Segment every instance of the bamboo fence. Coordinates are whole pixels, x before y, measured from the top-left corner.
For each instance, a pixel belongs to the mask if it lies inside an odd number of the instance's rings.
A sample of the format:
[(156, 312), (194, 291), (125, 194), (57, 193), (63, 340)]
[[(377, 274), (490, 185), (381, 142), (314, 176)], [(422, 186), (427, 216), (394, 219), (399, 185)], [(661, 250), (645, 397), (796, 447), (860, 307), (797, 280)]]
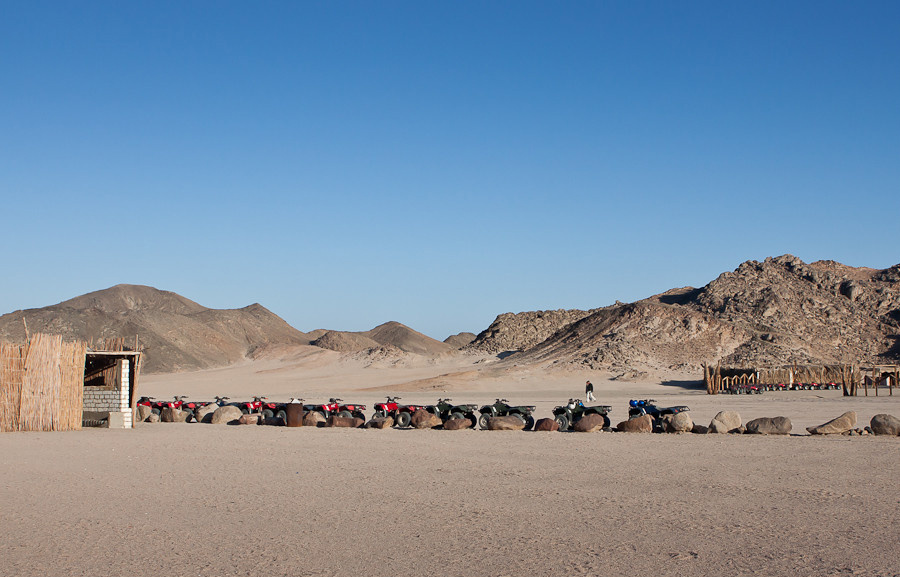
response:
[(84, 342), (64, 343), (60, 336), (34, 334), (26, 345), (0, 344), (0, 431), (63, 431), (80, 429), (82, 420), (84, 369), (87, 346)]

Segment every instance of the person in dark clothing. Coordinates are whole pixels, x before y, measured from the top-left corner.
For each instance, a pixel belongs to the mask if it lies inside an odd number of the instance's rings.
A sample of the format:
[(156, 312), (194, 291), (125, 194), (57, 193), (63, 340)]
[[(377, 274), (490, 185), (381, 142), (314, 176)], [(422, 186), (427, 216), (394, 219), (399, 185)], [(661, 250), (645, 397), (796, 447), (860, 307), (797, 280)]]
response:
[(586, 401), (594, 401), (595, 399), (593, 392), (594, 392), (594, 387), (590, 381), (586, 381), (586, 385), (585, 390)]

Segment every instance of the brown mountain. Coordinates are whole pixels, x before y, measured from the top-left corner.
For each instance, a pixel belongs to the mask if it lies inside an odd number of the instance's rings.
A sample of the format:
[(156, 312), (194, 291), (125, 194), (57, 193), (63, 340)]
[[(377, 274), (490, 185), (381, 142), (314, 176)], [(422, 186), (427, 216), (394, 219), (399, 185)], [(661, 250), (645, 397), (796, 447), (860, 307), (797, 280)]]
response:
[(25, 341), (25, 331), (22, 319), (26, 319), (29, 331), (61, 334), (64, 338), (87, 340), (114, 337), (139, 338), (145, 352), (145, 370), (152, 372), (166, 372), (205, 369), (230, 365), (252, 356), (254, 352), (271, 344), (309, 344), (308, 337), (259, 304), (255, 304), (239, 309), (223, 310), (209, 309), (179, 295), (147, 286), (118, 285), (111, 288), (83, 295), (52, 306), (9, 313), (0, 317), (0, 339), (15, 342)]
[(374, 349), (384, 346), (395, 347), (405, 352), (428, 356), (451, 352), (454, 347), (420, 333), (400, 323), (391, 321), (378, 326), (368, 331), (362, 332), (328, 331), (315, 340), (310, 344), (341, 352), (356, 352), (368, 349)]
[(885, 270), (849, 267), (829, 260), (807, 264), (790, 254), (762, 262), (746, 261), (733, 272), (724, 273), (704, 287), (675, 289), (631, 304), (619, 304), (589, 311), (543, 311), (501, 315), (466, 349), (511, 356), (518, 363), (554, 361), (615, 370), (645, 367), (695, 369), (704, 361), (733, 365), (855, 362), (874, 363), (900, 360), (900, 264)]

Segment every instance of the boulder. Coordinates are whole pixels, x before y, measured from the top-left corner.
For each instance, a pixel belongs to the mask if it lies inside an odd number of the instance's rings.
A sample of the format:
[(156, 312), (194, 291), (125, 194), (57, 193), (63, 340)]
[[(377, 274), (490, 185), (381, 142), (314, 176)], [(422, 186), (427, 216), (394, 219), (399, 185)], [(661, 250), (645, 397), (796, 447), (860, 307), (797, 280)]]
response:
[(212, 418), (213, 413), (220, 407), (215, 403), (210, 403), (200, 407), (195, 411), (195, 418), (197, 422), (204, 423), (210, 423)]
[(536, 423), (534, 427), (534, 431), (542, 431), (553, 432), (559, 430), (559, 425), (554, 419), (546, 418), (540, 418)]
[(696, 424), (694, 424), (692, 428), (691, 432), (695, 434), (707, 434), (709, 431), (708, 427), (702, 425)]
[(137, 405), (135, 411), (134, 418), (135, 422), (142, 422), (146, 421), (150, 414), (152, 414), (152, 408), (146, 405)]
[(309, 411), (304, 413), (303, 420), (303, 426), (313, 427), (324, 426), (326, 419), (321, 413), (314, 411)]
[(840, 434), (848, 432), (856, 425), (857, 419), (857, 414), (853, 411), (849, 411), (836, 418), (821, 425), (814, 427), (807, 427), (807, 431), (812, 435)]
[(742, 423), (740, 415), (735, 411), (721, 411), (715, 415), (708, 428), (708, 433), (727, 433), (732, 432), (741, 427)]
[(900, 420), (892, 415), (888, 414), (877, 414), (870, 420), (870, 427), (873, 434), (877, 435), (900, 436)]
[(606, 423), (604, 416), (597, 414), (589, 414), (584, 416), (575, 423), (572, 428), (576, 432), (594, 432), (601, 431), (604, 427)]
[(251, 414), (243, 414), (238, 420), (238, 425), (259, 425), (262, 418), (261, 414), (253, 413)]
[(147, 417), (146, 422), (151, 423), (156, 423), (160, 422), (160, 419), (159, 414), (150, 412), (152, 413)]
[(689, 413), (685, 411), (686, 412), (680, 412), (673, 415), (668, 419), (665, 431), (668, 433), (682, 433), (691, 432), (694, 425)]
[(429, 412), (419, 408), (411, 417), (411, 425), (417, 429), (427, 429), (439, 427), (443, 425), (443, 423), (439, 417)]
[(472, 422), (466, 418), (461, 419), (450, 419), (444, 422), (443, 426), (444, 430), (460, 430), (467, 429), (472, 427)]
[(226, 406), (218, 407), (213, 413), (210, 419), (210, 423), (215, 424), (237, 424), (242, 415), (241, 411), (238, 407), (227, 405)]
[(375, 418), (371, 419), (367, 424), (366, 422), (365, 428), (384, 429), (388, 429), (394, 426), (394, 421), (392, 417), (388, 416), (381, 418)]
[(188, 412), (170, 407), (163, 407), (160, 414), (160, 421), (163, 422), (173, 423), (186, 422), (189, 415)]
[(348, 428), (358, 428), (363, 426), (365, 421), (363, 419), (355, 417), (346, 417), (332, 416), (327, 419), (325, 426), (327, 427)]
[(488, 419), (488, 430), (494, 431), (499, 430), (503, 431), (510, 430), (524, 430), (525, 424), (523, 420), (515, 416), (499, 416), (497, 417), (492, 417)]
[(616, 427), (617, 430), (622, 432), (645, 433), (649, 433), (653, 431), (653, 418), (649, 415), (641, 415), (619, 423)]
[(791, 433), (792, 425), (790, 419), (786, 417), (781, 416), (777, 417), (763, 417), (751, 420), (745, 426), (745, 432), (748, 434), (773, 435), (787, 435)]
[(303, 405), (299, 403), (288, 403), (285, 407), (285, 425), (289, 427), (302, 427), (304, 415)]

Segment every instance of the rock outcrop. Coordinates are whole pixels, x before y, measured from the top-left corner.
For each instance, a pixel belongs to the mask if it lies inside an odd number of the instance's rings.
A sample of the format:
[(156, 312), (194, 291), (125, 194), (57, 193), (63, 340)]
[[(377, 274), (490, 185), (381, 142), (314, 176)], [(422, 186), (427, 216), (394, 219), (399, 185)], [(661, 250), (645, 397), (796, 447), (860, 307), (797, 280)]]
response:
[(781, 416), (777, 417), (763, 417), (751, 420), (745, 426), (745, 433), (749, 434), (772, 435), (786, 435), (790, 434), (792, 427), (791, 421), (786, 417)]
[(616, 427), (617, 430), (621, 432), (640, 433), (651, 433), (653, 430), (653, 418), (649, 415), (641, 415), (619, 423)]
[(821, 425), (814, 427), (808, 427), (807, 431), (812, 435), (842, 434), (851, 430), (857, 424), (857, 414), (853, 411), (848, 411), (836, 418)]

